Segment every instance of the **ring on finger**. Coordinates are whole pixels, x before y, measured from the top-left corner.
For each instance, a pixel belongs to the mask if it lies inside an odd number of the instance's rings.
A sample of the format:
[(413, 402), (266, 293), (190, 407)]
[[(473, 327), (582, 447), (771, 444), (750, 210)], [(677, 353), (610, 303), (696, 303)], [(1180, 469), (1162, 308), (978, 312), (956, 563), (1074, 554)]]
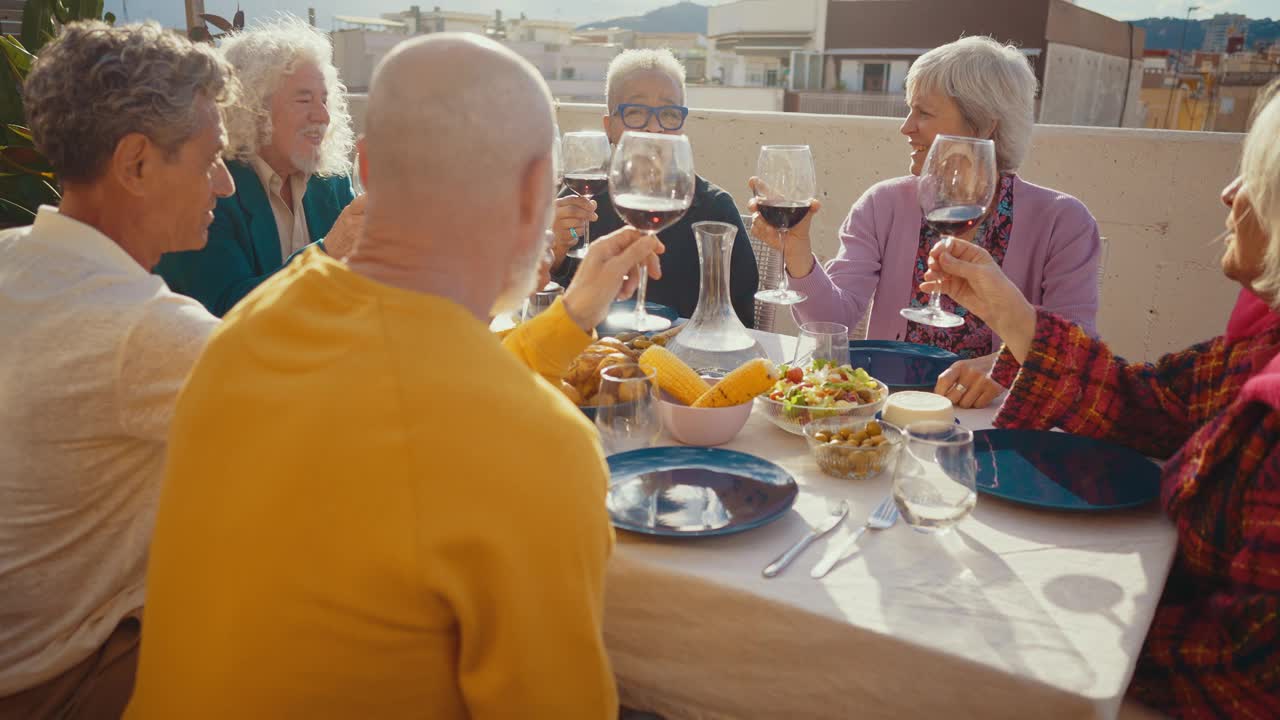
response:
[(962, 383), (958, 382), (954, 385), (953, 389), (963, 394), (969, 389)]

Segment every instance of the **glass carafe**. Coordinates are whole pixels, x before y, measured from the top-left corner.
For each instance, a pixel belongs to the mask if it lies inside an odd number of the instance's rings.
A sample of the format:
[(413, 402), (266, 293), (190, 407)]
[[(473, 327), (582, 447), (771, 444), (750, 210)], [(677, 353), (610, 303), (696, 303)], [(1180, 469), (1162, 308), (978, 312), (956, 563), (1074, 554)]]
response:
[(737, 226), (721, 222), (705, 221), (693, 224), (701, 267), (701, 280), (698, 303), (692, 317), (670, 343), (669, 349), (700, 374), (720, 377), (755, 358), (766, 358), (767, 354), (761, 345), (747, 330), (734, 311), (730, 297), (730, 266)]

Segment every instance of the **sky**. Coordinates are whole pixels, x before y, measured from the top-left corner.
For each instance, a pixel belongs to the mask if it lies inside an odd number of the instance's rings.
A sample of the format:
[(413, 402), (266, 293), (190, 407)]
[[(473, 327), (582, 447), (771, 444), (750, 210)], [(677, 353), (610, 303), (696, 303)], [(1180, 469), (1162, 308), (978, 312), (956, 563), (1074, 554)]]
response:
[[(250, 22), (256, 17), (270, 16), (278, 11), (289, 11), (305, 18), (308, 7), (315, 7), (322, 27), (329, 29), (328, 18), (335, 14), (376, 16), (382, 13), (403, 10), (416, 3), (425, 10), (437, 5), (449, 10), (490, 13), (500, 6), (507, 15), (517, 15), (522, 12), (533, 18), (586, 22), (642, 13), (669, 4), (675, 0), (246, 0), (242, 5)], [(1184, 0), (1077, 0), (1077, 4), (1121, 20), (1158, 16), (1184, 17), (1188, 3)], [(184, 0), (106, 0), (105, 7), (119, 17), (133, 20), (154, 19), (169, 27), (185, 26)], [(1216, 12), (1240, 13), (1255, 18), (1280, 17), (1280, 4), (1275, 0), (1194, 0), (1201, 8), (1194, 17), (1207, 18)], [(206, 12), (222, 15), (229, 18), (235, 13), (237, 0), (205, 0)], [(707, 4), (721, 4), (712, 0)]]

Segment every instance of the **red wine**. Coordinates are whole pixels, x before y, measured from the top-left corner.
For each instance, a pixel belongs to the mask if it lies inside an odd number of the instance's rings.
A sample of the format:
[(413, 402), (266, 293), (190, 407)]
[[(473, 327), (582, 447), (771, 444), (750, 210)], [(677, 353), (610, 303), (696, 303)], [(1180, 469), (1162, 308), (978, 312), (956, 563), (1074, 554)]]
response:
[(671, 199), (657, 198), (633, 194), (623, 194), (614, 198), (615, 209), (622, 220), (627, 224), (641, 231), (658, 232), (667, 228), (679, 220), (686, 212), (688, 208), (685, 204)]
[(563, 175), (564, 184), (575, 194), (588, 198), (604, 193), (609, 185), (607, 175), (600, 173), (575, 173)]
[(810, 208), (809, 203), (765, 203), (761, 202), (758, 206), (758, 211), (766, 223), (777, 230), (786, 230), (800, 223), (807, 215)]
[(973, 227), (985, 215), (985, 208), (977, 205), (959, 205), (939, 208), (928, 213), (926, 217), (927, 224), (938, 233), (945, 236), (955, 236)]

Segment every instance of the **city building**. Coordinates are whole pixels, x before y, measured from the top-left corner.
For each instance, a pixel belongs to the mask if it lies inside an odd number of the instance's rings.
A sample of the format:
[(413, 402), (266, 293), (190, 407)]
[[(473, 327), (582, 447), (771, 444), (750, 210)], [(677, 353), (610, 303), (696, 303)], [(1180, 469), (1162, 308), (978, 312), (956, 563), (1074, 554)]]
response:
[(25, 4), (25, 0), (0, 0), (0, 34), (20, 35), (21, 31), (21, 20), (23, 11)]
[[(1228, 52), (1235, 52), (1243, 49), (1247, 34), (1249, 23), (1247, 16), (1236, 14), (1221, 13), (1216, 15), (1208, 21), (1205, 38), (1201, 49), (1207, 52), (1221, 53)], [(1235, 38), (1238, 45), (1231, 42)], [(1230, 43), (1234, 49), (1229, 47)]]
[(1204, 131), (1245, 132), (1256, 101), (1264, 86), (1280, 75), (1280, 49), (1269, 49), (1263, 52), (1236, 52), (1229, 54), (1198, 51), (1189, 54), (1185, 62), (1171, 65), (1163, 72), (1144, 73), (1142, 100), (1147, 109), (1146, 128)]
[[(803, 70), (792, 74), (787, 109), (804, 112), (840, 112), (852, 114), (905, 115), (903, 84), (911, 63), (928, 50), (966, 35), (986, 35), (1017, 45), (1030, 61), (1042, 89), (1037, 118), (1040, 123), (1125, 127), (1141, 127), (1143, 110), (1139, 101), (1146, 62), (1144, 54), (1145, 31), (1061, 0), (828, 0), (819, 16), (822, 30), (813, 32), (820, 69), (814, 73), (815, 56), (798, 49), (790, 61)], [(804, 16), (800, 5), (794, 15)]]
[[(737, 87), (794, 87), (790, 72), (795, 58), (819, 58), (821, 54), (823, 19), (827, 11), (828, 0), (738, 0), (734, 2), (711, 6), (708, 10), (708, 39), (711, 45), (707, 61), (707, 77), (710, 82)], [(806, 73), (800, 86), (806, 87), (809, 79)], [(794, 62), (798, 66), (808, 61), (801, 59)], [(820, 63), (815, 63), (815, 69), (820, 71)]]

